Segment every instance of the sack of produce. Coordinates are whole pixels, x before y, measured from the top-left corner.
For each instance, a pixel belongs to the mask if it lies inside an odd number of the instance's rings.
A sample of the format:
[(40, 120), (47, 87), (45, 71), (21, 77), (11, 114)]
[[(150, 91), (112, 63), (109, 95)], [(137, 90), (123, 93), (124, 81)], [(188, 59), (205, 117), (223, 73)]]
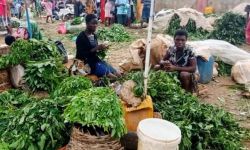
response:
[(238, 83), (241, 84), (245, 84), (250, 83), (250, 60), (243, 60), (238, 62), (233, 66), (232, 70), (232, 74), (231, 75), (234, 80)]
[(12, 86), (16, 88), (20, 88), (24, 82), (23, 80), (24, 72), (24, 67), (20, 65), (16, 65), (16, 66), (10, 68), (10, 78)]
[(136, 107), (141, 104), (142, 101), (140, 97), (136, 97), (133, 91), (134, 88), (136, 84), (134, 81), (130, 80), (126, 81), (122, 84), (122, 85), (120, 93), (120, 96), (122, 100), (123, 101), (127, 104), (126, 105), (134, 107)]

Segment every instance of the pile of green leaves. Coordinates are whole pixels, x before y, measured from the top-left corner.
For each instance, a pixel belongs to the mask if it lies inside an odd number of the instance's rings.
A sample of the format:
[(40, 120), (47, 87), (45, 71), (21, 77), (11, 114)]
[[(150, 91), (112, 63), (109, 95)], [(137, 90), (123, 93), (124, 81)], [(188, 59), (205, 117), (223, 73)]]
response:
[(222, 61), (217, 61), (218, 65), (218, 72), (219, 76), (231, 76), (231, 73), (232, 65), (227, 64)]
[(67, 73), (64, 67), (61, 63), (54, 60), (46, 60), (44, 61), (31, 61), (26, 64), (25, 73), (24, 80), (25, 78), (26, 83), (30, 89), (30, 90), (35, 91), (40, 90), (52, 92), (62, 81), (67, 75)]
[(163, 118), (174, 123), (181, 128), (182, 136), (182, 141), (180, 145), (180, 150), (197, 149), (197, 150), (204, 149), (225, 149), (229, 150), (236, 149), (241, 149), (242, 145), (242, 140), (245, 136), (245, 132), (239, 126), (236, 122), (232, 115), (228, 113), (221, 109), (219, 109), (207, 104), (200, 104), (197, 97), (191, 96), (193, 95), (187, 93), (181, 88), (178, 80), (175, 74), (171, 74), (161, 71), (151, 72), (149, 78), (149, 86), (148, 93), (154, 101), (155, 109), (161, 112)]
[(76, 17), (76, 19), (75, 17), (71, 23), (71, 25), (78, 25), (82, 23), (83, 22), (81, 17)]
[(58, 51), (56, 46), (53, 42), (49, 41), (42, 41), (42, 40), (40, 41), (33, 39), (29, 41), (30, 43), (31, 41), (32, 49), (30, 53), (29, 53), (31, 58), (29, 59), (32, 61), (40, 61), (48, 59), (60, 59), (60, 57), (61, 57), (59, 52)]
[(225, 13), (220, 19), (216, 20), (215, 27), (214, 25), (215, 30), (210, 33), (209, 38), (215, 38), (213, 39), (223, 40), (235, 45), (239, 45), (245, 42), (245, 36), (244, 31), (246, 20), (247, 19), (243, 16), (238, 14), (231, 13), (233, 12), (227, 12), (229, 13)]
[(2, 150), (21, 150), (25, 149), (34, 150), (39, 150), (56, 149), (60, 147), (65, 143), (69, 136), (62, 115), (61, 115), (63, 111), (62, 107), (62, 103), (58, 103), (62, 100), (56, 99), (57, 100), (47, 99), (39, 100), (31, 97), (27, 94), (21, 91), (17, 90), (9, 90), (11, 91), (4, 92), (0, 94), (1, 105), (0, 110), (0, 148)]
[(112, 89), (103, 87), (98, 87), (96, 88), (91, 88), (77, 94), (72, 100), (66, 109), (65, 108), (64, 114), (65, 120), (72, 123), (77, 123), (83, 125), (81, 126), (93, 127), (93, 128), (97, 127), (101, 128), (106, 132), (110, 132), (112, 137), (120, 138), (121, 137), (126, 133), (126, 129), (125, 124), (123, 117), (123, 113), (121, 103), (115, 92)]
[(14, 28), (18, 28), (20, 26), (20, 22), (12, 20), (11, 21), (11, 27)]
[(91, 80), (85, 77), (79, 76), (71, 76), (73, 77), (68, 77), (63, 80), (62, 83), (63, 84), (58, 85), (58, 86), (53, 93), (54, 98), (55, 97), (68, 96), (74, 96), (78, 93), (82, 91), (93, 87)]
[(7, 67), (19, 64), (23, 64), (27, 62), (27, 61), (31, 59), (30, 56), (30, 54), (32, 50), (32, 44), (30, 42), (23, 40), (18, 40), (12, 44), (11, 47), (11, 51), (8, 55), (2, 56), (0, 58), (0, 69), (7, 68)]
[(97, 34), (99, 39), (104, 41), (119, 42), (127, 42), (131, 40), (132, 39), (128, 32), (126, 30), (122, 25), (118, 24), (114, 24), (111, 28), (104, 28), (98, 29)]
[(166, 33), (173, 36), (175, 34), (176, 30), (182, 29), (187, 31), (189, 35), (190, 39), (195, 40), (197, 40), (206, 39), (209, 33), (209, 32), (201, 28), (202, 27), (198, 28), (196, 25), (196, 22), (194, 20), (190, 19), (189, 19), (187, 24), (184, 26), (182, 26), (180, 25), (181, 21), (180, 17), (176, 14), (174, 14), (170, 21), (168, 28), (166, 29)]
[(25, 65), (28, 61), (41, 61), (47, 59), (60, 59), (60, 54), (57, 50), (55, 44), (48, 41), (38, 41), (34, 39), (33, 39), (29, 41), (19, 39), (21, 40), (18, 40), (11, 45), (11, 49), (10, 53), (4, 56), (0, 57), (0, 69), (6, 68), (12, 66), (19, 64)]

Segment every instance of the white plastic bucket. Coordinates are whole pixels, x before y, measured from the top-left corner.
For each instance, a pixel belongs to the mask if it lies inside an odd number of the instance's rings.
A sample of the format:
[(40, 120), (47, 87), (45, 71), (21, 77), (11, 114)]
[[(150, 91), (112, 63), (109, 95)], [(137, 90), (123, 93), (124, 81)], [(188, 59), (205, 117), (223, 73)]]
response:
[(178, 145), (180, 144), (181, 140), (181, 132), (179, 128), (174, 124), (168, 121), (160, 119), (155, 118), (151, 118), (149, 119), (145, 119), (141, 121), (140, 122), (137, 128), (137, 134), (139, 139), (138, 142), (138, 150), (178, 150)]

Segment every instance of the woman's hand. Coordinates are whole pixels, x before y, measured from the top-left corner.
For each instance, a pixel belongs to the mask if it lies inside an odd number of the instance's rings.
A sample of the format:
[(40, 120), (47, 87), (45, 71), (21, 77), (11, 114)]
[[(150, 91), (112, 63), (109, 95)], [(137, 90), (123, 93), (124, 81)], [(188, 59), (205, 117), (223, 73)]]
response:
[(97, 46), (97, 50), (100, 51), (106, 49), (107, 47), (109, 47), (104, 44), (100, 44)]

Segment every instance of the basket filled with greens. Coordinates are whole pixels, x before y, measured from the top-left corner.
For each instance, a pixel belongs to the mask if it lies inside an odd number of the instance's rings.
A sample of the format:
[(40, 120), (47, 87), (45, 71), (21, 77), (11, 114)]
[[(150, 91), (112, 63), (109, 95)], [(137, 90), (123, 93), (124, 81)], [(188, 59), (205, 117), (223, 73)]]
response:
[(112, 150), (117, 150), (122, 149), (119, 139), (126, 133), (126, 130), (121, 103), (119, 99), (113, 90), (108, 88), (102, 87), (96, 88), (91, 88), (81, 92), (76, 95), (71, 101), (65, 110), (64, 115), (66, 122), (72, 123), (74, 126), (71, 135), (70, 141), (66, 148), (69, 150), (77, 149), (88, 150), (96, 149), (105, 150), (107, 149)]

